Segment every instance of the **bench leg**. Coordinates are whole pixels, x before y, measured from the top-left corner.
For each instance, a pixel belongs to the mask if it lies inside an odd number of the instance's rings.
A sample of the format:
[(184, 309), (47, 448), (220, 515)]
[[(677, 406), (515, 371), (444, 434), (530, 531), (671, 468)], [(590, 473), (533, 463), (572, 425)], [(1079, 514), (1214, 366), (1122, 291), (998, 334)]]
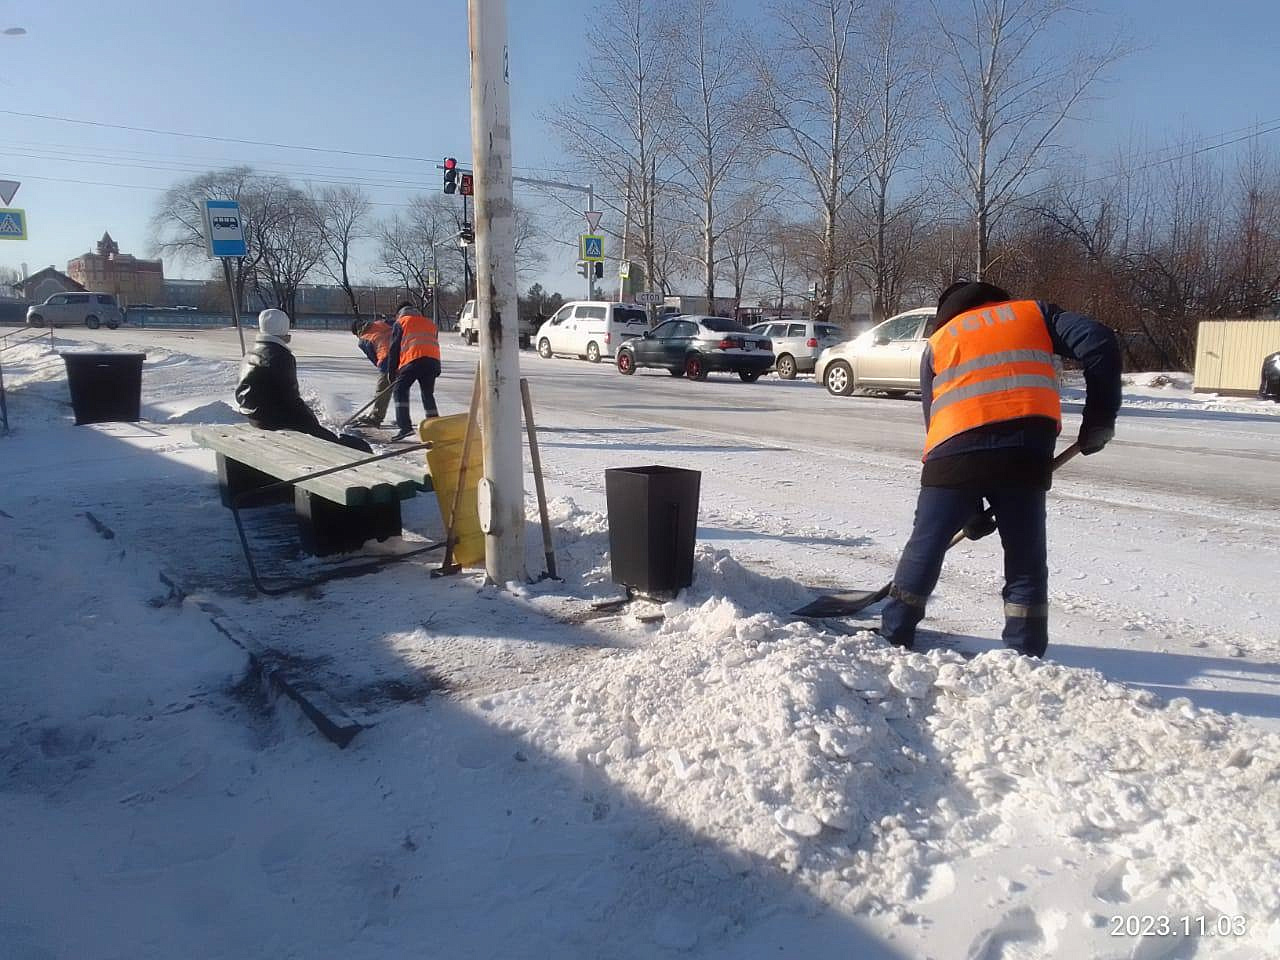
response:
[(295, 488), (294, 499), (300, 539), (304, 550), (317, 557), (358, 550), (369, 539), (381, 541), (402, 534), (400, 502), (396, 500), (386, 503), (356, 506), (342, 506), (312, 494), (301, 488)]
[[(219, 453), (216, 457), (220, 495), (223, 505), (230, 508), (234, 499), (243, 494), (278, 482), (278, 478), (264, 473)], [(294, 497), (291, 488), (283, 485), (277, 490), (260, 498), (251, 498), (245, 507), (262, 506), (289, 502)]]

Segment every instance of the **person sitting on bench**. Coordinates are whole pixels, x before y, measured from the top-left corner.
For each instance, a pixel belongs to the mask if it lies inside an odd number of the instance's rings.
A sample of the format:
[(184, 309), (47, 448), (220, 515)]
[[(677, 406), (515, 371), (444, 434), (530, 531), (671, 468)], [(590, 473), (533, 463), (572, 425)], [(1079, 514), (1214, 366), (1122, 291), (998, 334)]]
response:
[(340, 437), (322, 426), (314, 413), (301, 397), (297, 376), (295, 358), (287, 345), (290, 339), (290, 319), (284, 311), (272, 308), (261, 311), (258, 320), (259, 331), (253, 347), (245, 356), (242, 362), (235, 397), (240, 410), (254, 426), (266, 430), (293, 430), (370, 453), (369, 445), (356, 437)]

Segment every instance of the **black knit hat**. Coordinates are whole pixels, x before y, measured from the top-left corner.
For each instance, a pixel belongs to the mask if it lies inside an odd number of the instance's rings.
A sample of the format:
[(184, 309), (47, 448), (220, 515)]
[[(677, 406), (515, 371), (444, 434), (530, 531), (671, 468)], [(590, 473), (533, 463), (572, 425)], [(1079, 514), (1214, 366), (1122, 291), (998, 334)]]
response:
[(1008, 292), (994, 285), (979, 281), (965, 281), (961, 280), (952, 284), (943, 291), (939, 298), (937, 312), (934, 323), (934, 329), (940, 329), (954, 317), (987, 304), (1005, 302), (1012, 299)]

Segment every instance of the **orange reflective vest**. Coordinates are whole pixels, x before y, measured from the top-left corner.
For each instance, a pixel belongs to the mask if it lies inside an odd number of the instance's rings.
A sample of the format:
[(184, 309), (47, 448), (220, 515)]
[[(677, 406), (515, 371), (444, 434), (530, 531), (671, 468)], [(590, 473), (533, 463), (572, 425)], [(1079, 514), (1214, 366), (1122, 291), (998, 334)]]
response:
[(441, 359), (437, 326), (429, 319), (418, 314), (407, 314), (397, 319), (401, 329), (401, 337), (399, 355), (399, 368), (402, 368), (412, 361), (426, 357)]
[(924, 457), (938, 445), (964, 432), (993, 423), (1033, 416), (1051, 418), (1061, 431), (1061, 410), (1052, 341), (1043, 314), (1035, 301), (1014, 301), (987, 305), (957, 316), (929, 338), (932, 353), (933, 391)]
[(369, 343), (374, 347), (377, 365), (381, 366), (385, 361), (389, 352), (392, 333), (390, 326), (380, 321), (376, 321), (369, 324), (364, 332), (360, 334), (360, 339)]

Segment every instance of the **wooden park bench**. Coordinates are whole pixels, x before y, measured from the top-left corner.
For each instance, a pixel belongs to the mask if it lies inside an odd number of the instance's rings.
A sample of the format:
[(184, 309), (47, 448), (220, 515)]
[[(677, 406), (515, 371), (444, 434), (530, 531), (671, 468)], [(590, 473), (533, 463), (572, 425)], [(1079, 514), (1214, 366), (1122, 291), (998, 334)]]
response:
[[(217, 470), (222, 503), (237, 512), (242, 508), (294, 501), (302, 547), (313, 555), (324, 556), (356, 550), (372, 538), (381, 541), (402, 534), (400, 502), (434, 488), (420, 451), (313, 478), (296, 479), (366, 459), (367, 455), (344, 446), (293, 431), (266, 431), (247, 424), (201, 426), (191, 430), (194, 442), (217, 453)], [(262, 489), (260, 498), (250, 495)]]

